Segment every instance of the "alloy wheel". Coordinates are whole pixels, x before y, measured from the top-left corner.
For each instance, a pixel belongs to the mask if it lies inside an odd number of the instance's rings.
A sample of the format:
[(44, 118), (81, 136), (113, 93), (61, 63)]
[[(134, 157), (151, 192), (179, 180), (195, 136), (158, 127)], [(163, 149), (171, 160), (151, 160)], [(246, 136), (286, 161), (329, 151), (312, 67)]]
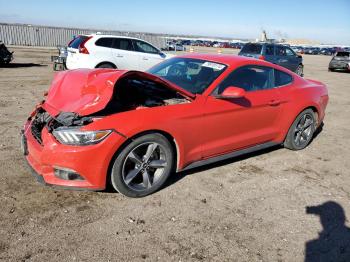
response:
[(299, 65), (296, 71), (296, 74), (300, 76), (304, 75), (303, 74), (303, 67), (300, 65)]
[(162, 145), (155, 142), (147, 142), (139, 145), (131, 150), (131, 151), (127, 156), (124, 161), (122, 169), (122, 177), (125, 184), (132, 190), (141, 191), (149, 189), (155, 185), (160, 180), (163, 175), (168, 164), (166, 157), (165, 150)]
[(295, 145), (299, 146), (303, 146), (309, 143), (313, 135), (313, 131), (314, 121), (313, 117), (310, 114), (306, 113), (300, 119), (294, 130), (294, 141)]

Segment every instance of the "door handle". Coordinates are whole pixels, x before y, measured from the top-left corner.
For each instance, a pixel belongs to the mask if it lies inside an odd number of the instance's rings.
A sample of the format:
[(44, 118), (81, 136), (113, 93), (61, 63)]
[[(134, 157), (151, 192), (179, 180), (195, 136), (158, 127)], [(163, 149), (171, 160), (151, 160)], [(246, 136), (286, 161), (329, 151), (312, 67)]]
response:
[(143, 57), (143, 60), (150, 60), (146, 57)]
[(282, 102), (279, 100), (272, 100), (267, 103), (271, 106), (277, 106)]
[(122, 58), (123, 56), (124, 55), (117, 54), (117, 58), (118, 57)]

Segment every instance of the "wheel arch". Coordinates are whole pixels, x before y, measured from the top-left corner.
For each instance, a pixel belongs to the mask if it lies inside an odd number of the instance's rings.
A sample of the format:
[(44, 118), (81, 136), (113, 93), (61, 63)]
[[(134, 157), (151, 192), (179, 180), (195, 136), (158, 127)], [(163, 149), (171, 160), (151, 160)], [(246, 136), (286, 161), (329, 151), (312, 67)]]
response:
[(126, 147), (135, 139), (142, 136), (149, 134), (153, 134), (157, 133), (162, 135), (168, 140), (172, 147), (174, 153), (175, 163), (175, 170), (173, 171), (177, 171), (179, 169), (180, 151), (179, 145), (173, 135), (172, 135), (168, 132), (162, 130), (154, 129), (152, 130), (147, 130), (137, 133), (132, 136), (127, 138), (124, 142), (116, 151), (113, 155), (108, 166), (106, 177), (106, 185), (110, 185), (110, 177), (114, 162), (116, 158), (122, 150)]
[(94, 67), (97, 68), (101, 65), (104, 64), (108, 64), (112, 65), (114, 69), (117, 69), (117, 67), (113, 62), (107, 61), (103, 61), (99, 63)]
[(290, 128), (294, 122), (297, 117), (298, 117), (300, 113), (304, 111), (304, 110), (311, 109), (315, 114), (317, 125), (317, 126), (321, 123), (318, 123), (319, 117), (319, 110), (316, 105), (308, 105), (310, 106), (305, 106), (298, 110), (294, 116), (289, 122), (287, 127), (283, 135), (283, 140), (284, 142), (288, 134), (288, 132)]

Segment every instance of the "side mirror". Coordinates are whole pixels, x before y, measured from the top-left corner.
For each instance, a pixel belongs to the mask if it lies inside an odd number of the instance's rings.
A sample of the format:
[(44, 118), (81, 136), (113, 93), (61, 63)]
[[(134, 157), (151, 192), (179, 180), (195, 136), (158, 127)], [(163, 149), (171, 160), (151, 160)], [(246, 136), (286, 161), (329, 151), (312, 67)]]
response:
[(237, 98), (241, 98), (245, 96), (245, 90), (241, 88), (232, 86), (230, 86), (225, 89), (222, 94), (218, 96), (218, 98), (227, 99)]
[(163, 58), (167, 57), (166, 56), (166, 54), (161, 51), (160, 50), (158, 54)]

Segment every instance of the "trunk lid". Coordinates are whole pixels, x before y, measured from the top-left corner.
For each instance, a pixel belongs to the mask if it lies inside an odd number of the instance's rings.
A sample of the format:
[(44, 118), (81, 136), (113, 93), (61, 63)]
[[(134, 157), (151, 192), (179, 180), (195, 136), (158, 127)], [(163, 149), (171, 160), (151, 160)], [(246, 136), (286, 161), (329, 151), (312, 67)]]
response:
[(160, 83), (166, 87), (171, 89), (190, 99), (194, 99), (195, 95), (185, 90), (166, 80), (154, 75), (144, 72), (107, 69), (80, 69), (61, 72), (56, 75), (49, 90), (45, 103), (43, 104), (43, 108), (53, 116), (57, 116), (61, 112), (74, 112), (81, 116), (89, 115), (104, 109), (112, 97), (113, 96), (114, 88), (117, 84), (118, 81), (126, 77), (138, 77)]

